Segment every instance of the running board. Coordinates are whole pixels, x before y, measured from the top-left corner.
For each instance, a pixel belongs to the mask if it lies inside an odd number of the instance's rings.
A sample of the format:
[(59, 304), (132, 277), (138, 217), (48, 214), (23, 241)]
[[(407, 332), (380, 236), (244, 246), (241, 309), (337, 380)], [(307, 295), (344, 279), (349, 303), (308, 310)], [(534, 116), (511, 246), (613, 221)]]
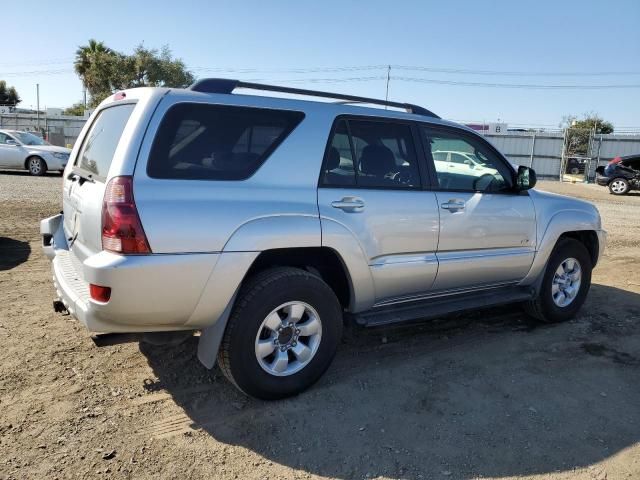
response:
[(532, 299), (534, 295), (530, 288), (516, 287), (501, 287), (503, 288), (470, 293), (458, 294), (436, 297), (424, 300), (408, 302), (375, 308), (352, 315), (358, 325), (369, 327), (386, 325), (418, 320), (429, 319), (463, 311), (500, 305), (527, 301)]

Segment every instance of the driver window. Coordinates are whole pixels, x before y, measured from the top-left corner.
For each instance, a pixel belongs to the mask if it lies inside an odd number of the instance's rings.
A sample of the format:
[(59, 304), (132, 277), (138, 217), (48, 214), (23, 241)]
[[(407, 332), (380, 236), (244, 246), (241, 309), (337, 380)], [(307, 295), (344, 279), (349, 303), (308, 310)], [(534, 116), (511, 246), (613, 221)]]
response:
[(7, 135), (1, 132), (0, 133), (0, 144), (7, 144), (7, 140), (11, 138)]
[[(512, 185), (512, 172), (493, 152), (479, 141), (452, 133), (422, 128), (426, 139), (427, 157), (432, 154), (439, 188), (445, 190), (496, 192), (510, 190)], [(450, 156), (450, 162), (440, 161), (441, 152), (448, 152)]]

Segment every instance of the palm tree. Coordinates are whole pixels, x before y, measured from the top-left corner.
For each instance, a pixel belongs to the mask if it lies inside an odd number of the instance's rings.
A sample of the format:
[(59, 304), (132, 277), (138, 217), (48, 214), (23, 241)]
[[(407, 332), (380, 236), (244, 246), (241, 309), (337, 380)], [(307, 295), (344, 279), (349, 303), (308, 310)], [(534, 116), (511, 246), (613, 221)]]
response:
[(94, 39), (90, 39), (87, 45), (79, 47), (76, 51), (76, 57), (74, 65), (74, 69), (79, 76), (83, 78), (90, 66), (92, 59), (99, 54), (110, 54), (114, 52), (102, 42)]
[(85, 108), (87, 103), (86, 98), (86, 93), (88, 88), (87, 75), (92, 63), (99, 55), (108, 54), (113, 54), (114, 52), (102, 42), (94, 39), (90, 39), (87, 45), (79, 47), (76, 51), (76, 58), (74, 64), (74, 69), (82, 81), (84, 88), (84, 100)]

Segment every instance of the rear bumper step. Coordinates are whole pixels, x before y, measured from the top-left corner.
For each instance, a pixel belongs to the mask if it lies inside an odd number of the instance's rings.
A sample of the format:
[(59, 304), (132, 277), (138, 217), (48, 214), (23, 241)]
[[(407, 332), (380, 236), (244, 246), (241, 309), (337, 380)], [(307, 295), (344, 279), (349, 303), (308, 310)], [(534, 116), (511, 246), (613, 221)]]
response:
[(446, 297), (438, 297), (417, 301), (380, 307), (355, 314), (351, 317), (360, 325), (368, 327), (379, 326), (434, 318), (457, 312), (500, 305), (527, 301), (533, 299), (534, 293), (531, 288), (515, 287), (499, 287), (501, 288), (479, 292), (447, 295)]

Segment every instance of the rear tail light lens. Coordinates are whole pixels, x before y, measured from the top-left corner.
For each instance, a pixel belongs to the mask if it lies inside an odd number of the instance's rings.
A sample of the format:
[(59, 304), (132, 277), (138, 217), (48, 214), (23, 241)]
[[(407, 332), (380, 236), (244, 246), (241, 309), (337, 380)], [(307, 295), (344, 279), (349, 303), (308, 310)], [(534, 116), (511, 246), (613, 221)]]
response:
[(111, 292), (111, 288), (97, 285), (93, 284), (90, 284), (90, 295), (93, 300), (104, 303), (108, 302), (110, 300)]
[(102, 249), (116, 253), (129, 254), (147, 254), (152, 252), (141, 224), (133, 196), (133, 179), (129, 176), (119, 176), (111, 179), (107, 184), (104, 196), (102, 212)]

